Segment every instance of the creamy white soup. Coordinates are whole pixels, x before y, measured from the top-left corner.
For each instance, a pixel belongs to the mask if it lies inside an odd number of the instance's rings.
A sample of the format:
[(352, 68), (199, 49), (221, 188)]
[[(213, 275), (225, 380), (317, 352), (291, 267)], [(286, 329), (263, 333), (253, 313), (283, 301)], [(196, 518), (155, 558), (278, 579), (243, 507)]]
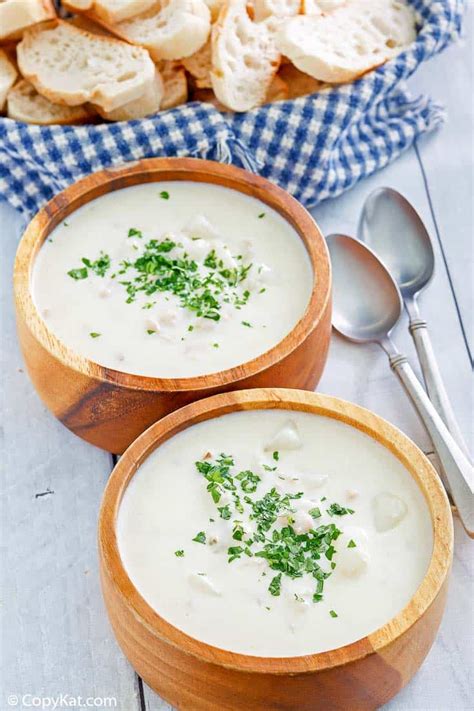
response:
[(294, 656), (326, 651), (355, 641), (378, 629), (404, 608), (419, 586), (430, 563), (433, 543), (431, 519), (424, 497), (407, 470), (393, 454), (360, 431), (330, 418), (282, 410), (260, 410), (233, 413), (194, 425), (165, 442), (140, 466), (125, 492), (118, 514), (117, 535), (120, 554), (128, 575), (145, 600), (167, 621), (196, 639), (224, 649), (245, 654), (274, 657)]
[(273, 210), (260, 201), (224, 187), (195, 182), (162, 182), (130, 187), (104, 195), (79, 209), (53, 230), (36, 257), (31, 286), (35, 305), (51, 330), (67, 347), (99, 364), (125, 372), (158, 377), (188, 377), (220, 371), (247, 362), (274, 347), (290, 332), (306, 310), (313, 284), (313, 271), (304, 244), (292, 226)]

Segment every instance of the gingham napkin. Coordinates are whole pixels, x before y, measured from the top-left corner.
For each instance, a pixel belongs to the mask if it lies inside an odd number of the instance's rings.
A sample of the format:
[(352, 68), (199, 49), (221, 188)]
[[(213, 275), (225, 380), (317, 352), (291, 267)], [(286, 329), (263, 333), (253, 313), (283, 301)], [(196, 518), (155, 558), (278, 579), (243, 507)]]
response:
[(415, 43), (394, 59), (354, 83), (295, 100), (276, 103), (241, 114), (229, 115), (221, 114), (210, 104), (190, 103), (143, 120), (101, 125), (39, 127), (0, 118), (0, 199), (5, 199), (27, 216), (36, 212), (48, 199), (71, 183), (91, 172), (142, 158), (158, 156), (192, 156), (234, 163), (256, 172), (285, 188), (309, 208), (329, 197), (334, 197), (394, 159), (420, 135), (437, 127), (444, 120), (441, 107), (425, 96), (412, 101), (403, 83), (420, 64), (442, 50), (459, 34), (463, 10), (463, 0), (410, 0), (418, 14), (421, 28)]

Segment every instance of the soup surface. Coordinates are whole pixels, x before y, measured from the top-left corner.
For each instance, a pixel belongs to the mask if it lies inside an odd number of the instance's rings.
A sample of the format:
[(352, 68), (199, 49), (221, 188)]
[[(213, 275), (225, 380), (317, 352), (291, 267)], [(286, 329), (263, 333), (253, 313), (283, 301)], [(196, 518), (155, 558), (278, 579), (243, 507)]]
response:
[(52, 232), (38, 253), (33, 271), (32, 288), (34, 303), (51, 330), (68, 348), (104, 366), (130, 373), (167, 378), (203, 375), (233, 367), (259, 356), (280, 342), (303, 316), (311, 294), (314, 276), (305, 246), (292, 226), (266, 204), (233, 190), (209, 184), (186, 182), (161, 182), (130, 187), (104, 195), (74, 212)]
[(394, 455), (362, 432), (330, 418), (283, 410), (259, 410), (233, 413), (189, 427), (157, 448), (136, 472), (122, 499), (117, 522), (118, 546), (126, 571), (142, 596), (165, 620), (200, 641), (231, 651), (269, 657), (295, 656), (329, 650), (353, 642), (376, 630), (402, 610), (418, 588), (429, 565), (433, 543), (431, 519), (424, 497), (408, 472)]

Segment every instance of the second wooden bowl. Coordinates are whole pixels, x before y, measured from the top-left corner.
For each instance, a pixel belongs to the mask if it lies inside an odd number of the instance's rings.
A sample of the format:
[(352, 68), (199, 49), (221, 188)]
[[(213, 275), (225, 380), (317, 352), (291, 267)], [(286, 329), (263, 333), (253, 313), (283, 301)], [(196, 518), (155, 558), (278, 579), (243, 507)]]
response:
[[(14, 282), (18, 335), (29, 374), (41, 398), (57, 418), (80, 437), (111, 452), (122, 453), (135, 438), (156, 420), (190, 402), (218, 392), (251, 387), (276, 386), (314, 389), (320, 378), (326, 361), (331, 329), (331, 278), (329, 258), (323, 237), (309, 213), (286, 192), (264, 179), (232, 166), (194, 159), (171, 158), (143, 160), (118, 169), (107, 170), (89, 176), (58, 194), (39, 212), (26, 229), (19, 246), (15, 263)], [(198, 377), (165, 379), (129, 374), (101, 366), (71, 351), (50, 331), (34, 305), (30, 285), (35, 258), (44, 241), (56, 226), (79, 207), (106, 193), (136, 184), (171, 180), (205, 182), (221, 185), (255, 197), (276, 210), (291, 224), (303, 240), (312, 265), (314, 277), (312, 293), (305, 313), (288, 335), (273, 348), (255, 359), (224, 371)]]
[[(148, 684), (174, 706), (185, 711), (330, 711), (372, 711), (388, 701), (410, 680), (431, 648), (444, 610), (452, 553), (452, 518), (447, 498), (438, 476), (427, 458), (405, 435), (375, 414), (345, 401), (308, 392), (280, 389), (257, 389), (220, 395), (189, 405), (152, 426), (129, 448), (116, 467), (105, 490), (99, 521), (99, 548), (102, 588), (110, 620), (118, 641), (129, 661)], [(116, 520), (122, 497), (137, 468), (163, 442), (193, 424), (239, 410), (274, 409), (304, 411), (341, 421), (363, 432), (394, 454), (414, 479), (427, 501), (433, 526), (433, 550), (429, 567), (417, 591), (403, 610), (379, 629), (354, 643), (323, 653), (287, 658), (267, 658), (231, 653), (196, 640), (170, 624), (149, 606), (128, 577), (119, 553), (116, 534)]]

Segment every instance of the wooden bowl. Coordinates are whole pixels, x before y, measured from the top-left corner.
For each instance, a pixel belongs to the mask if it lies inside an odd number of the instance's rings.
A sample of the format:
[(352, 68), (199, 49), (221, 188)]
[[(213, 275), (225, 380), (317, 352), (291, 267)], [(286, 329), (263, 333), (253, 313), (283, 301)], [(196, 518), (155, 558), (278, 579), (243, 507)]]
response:
[[(264, 179), (232, 166), (194, 159), (150, 159), (90, 175), (57, 195), (35, 216), (24, 233), (17, 252), (14, 274), (14, 285), (18, 334), (24, 358), (32, 381), (46, 405), (63, 424), (85, 440), (115, 453), (121, 453), (138, 435), (159, 418), (194, 400), (223, 391), (249, 387), (278, 386), (314, 389), (319, 380), (326, 361), (331, 329), (331, 275), (329, 258), (324, 239), (310, 214), (286, 192)], [(262, 355), (241, 365), (212, 374), (188, 378), (156, 378), (129, 374), (101, 366), (71, 351), (50, 331), (34, 305), (30, 289), (30, 280), (36, 254), (52, 230), (77, 208), (108, 192), (136, 184), (171, 180), (205, 182), (225, 186), (257, 198), (276, 210), (293, 226), (304, 242), (314, 273), (312, 293), (305, 313), (288, 335), (274, 347)]]
[[(105, 491), (99, 519), (99, 548), (102, 589), (111, 623), (119, 644), (132, 665), (149, 686), (177, 708), (187, 711), (227, 710), (280, 711), (364, 711), (378, 708), (400, 690), (416, 672), (432, 645), (444, 610), (453, 543), (452, 518), (446, 494), (432, 465), (414, 443), (393, 426), (371, 412), (350, 403), (330, 397), (302, 391), (279, 389), (257, 389), (218, 395), (189, 405), (154, 424), (128, 449), (114, 470)], [(306, 411), (339, 420), (367, 434), (392, 452), (413, 476), (428, 503), (433, 525), (434, 543), (430, 565), (418, 590), (403, 611), (375, 632), (351, 644), (328, 652), (289, 658), (265, 658), (233, 653), (205, 644), (180, 631), (161, 617), (145, 602), (128, 577), (119, 555), (115, 530), (117, 515), (124, 491), (140, 464), (163, 442), (192, 424), (233, 411), (274, 408)]]

